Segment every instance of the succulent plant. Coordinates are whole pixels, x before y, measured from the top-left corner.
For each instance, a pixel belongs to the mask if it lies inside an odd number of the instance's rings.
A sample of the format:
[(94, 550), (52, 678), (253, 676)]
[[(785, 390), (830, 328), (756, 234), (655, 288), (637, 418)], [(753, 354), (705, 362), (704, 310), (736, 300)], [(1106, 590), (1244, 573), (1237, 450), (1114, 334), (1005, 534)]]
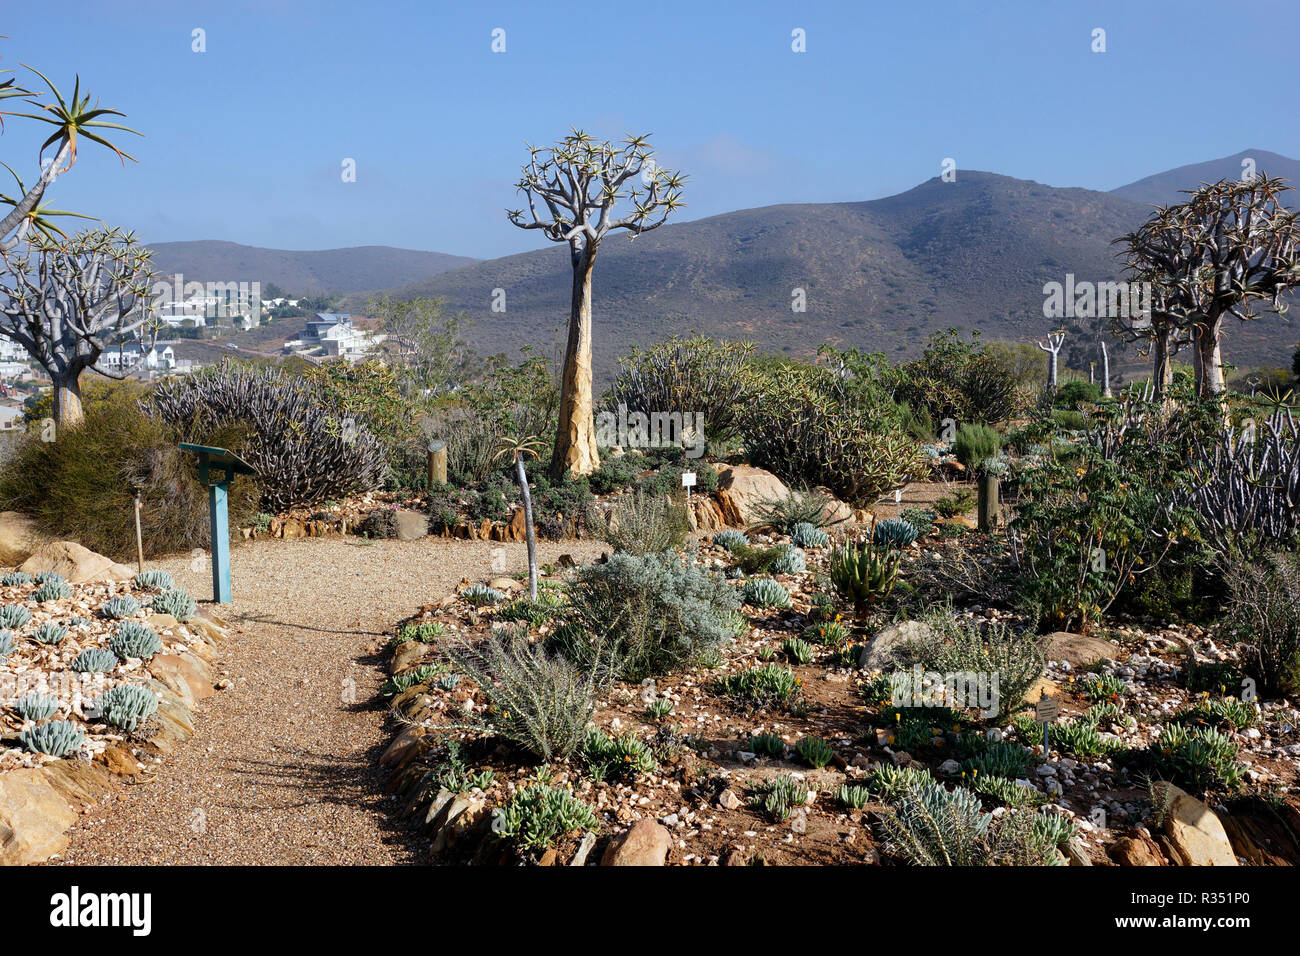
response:
[(795, 751), (803, 760), (816, 769), (820, 769), (828, 765), (834, 758), (834, 751), (828, 743), (820, 738), (812, 736), (807, 736), (800, 739), (795, 746)]
[(871, 799), (870, 791), (867, 787), (860, 785), (852, 785), (847, 783), (839, 787), (835, 798), (842, 806), (852, 809), (862, 809)]
[(100, 613), (103, 617), (114, 620), (118, 620), (132, 617), (140, 611), (139, 601), (130, 595), (121, 595), (109, 599), (100, 609)]
[(0, 585), (5, 587), (30, 585), (33, 581), (32, 576), (26, 572), (16, 571), (11, 571), (0, 578)]
[(809, 625), (803, 632), (804, 639), (831, 647), (837, 647), (848, 641), (850, 635), (848, 629), (840, 622), (836, 620), (822, 621)]
[(57, 757), (63, 757), (77, 750), (84, 742), (84, 732), (74, 723), (64, 720), (55, 720), (36, 724), (19, 733), (19, 740), (31, 751)]
[(98, 647), (92, 647), (82, 651), (70, 664), (71, 669), (78, 672), (86, 673), (107, 672), (112, 670), (118, 663), (117, 656), (109, 650)]
[(134, 732), (141, 723), (154, 714), (158, 708), (157, 699), (151, 691), (141, 685), (133, 684), (120, 684), (109, 689), (101, 697), (99, 707), (106, 721), (128, 732)]
[(829, 570), (833, 586), (845, 597), (854, 601), (855, 619), (865, 619), (868, 607), (874, 602), (888, 596), (896, 583), (901, 556), (898, 551), (872, 543), (848, 544), (836, 550), (831, 557)]
[(154, 630), (144, 623), (134, 620), (126, 620), (117, 626), (110, 639), (110, 647), (115, 654), (124, 660), (128, 658), (146, 659), (151, 657), (162, 649), (162, 641)]
[(751, 798), (751, 804), (758, 809), (764, 810), (774, 822), (784, 822), (794, 809), (806, 805), (810, 792), (804, 785), (790, 775), (784, 775), (759, 784)]
[(760, 755), (779, 758), (784, 755), (785, 747), (785, 741), (779, 736), (769, 732), (764, 732), (750, 737), (748, 745), (749, 752)]
[(5, 630), (0, 630), (0, 663), (3, 663), (13, 651), (16, 643), (15, 639), (11, 631)]
[(24, 720), (39, 721), (48, 719), (57, 711), (59, 703), (56, 697), (34, 691), (30, 691), (17, 698), (13, 706)]
[(801, 574), (807, 570), (806, 556), (803, 550), (791, 545), (780, 545), (777, 549), (777, 553), (771, 565), (772, 572), (778, 574)]
[(811, 662), (814, 657), (814, 650), (811, 644), (799, 638), (789, 637), (782, 643), (782, 650), (789, 662), (805, 665)]
[(138, 573), (132, 580), (132, 588), (149, 591), (163, 591), (174, 587), (174, 578), (169, 572), (158, 569), (151, 569)]
[(50, 580), (40, 585), (32, 594), (32, 598), (39, 603), (69, 599), (72, 595), (72, 589), (70, 585), (63, 581)]
[(873, 533), (873, 539), (875, 543), (893, 549), (905, 548), (918, 538), (918, 529), (910, 522), (901, 518), (889, 518), (878, 522), (875, 526)]
[(160, 592), (152, 601), (152, 608), (155, 612), (170, 615), (178, 621), (183, 622), (189, 620), (197, 611), (196, 601), (184, 589), (170, 588)]
[(53, 582), (57, 584), (67, 582), (65, 577), (53, 571), (48, 570), (35, 573), (33, 577), (34, 582), (39, 585)]
[(38, 627), (32, 636), (36, 642), (47, 645), (57, 645), (68, 635), (68, 628), (53, 621), (46, 621)]
[(713, 544), (723, 548), (729, 552), (740, 546), (745, 546), (749, 544), (749, 539), (743, 532), (733, 529), (724, 529), (713, 536)]
[(754, 578), (747, 581), (743, 590), (744, 603), (761, 608), (784, 608), (790, 605), (790, 596), (788, 592), (781, 584), (770, 578)]
[(466, 588), (460, 595), (463, 599), (476, 606), (482, 606), (499, 602), (505, 598), (505, 593), (485, 585), (477, 584)]
[(24, 605), (10, 604), (0, 607), (0, 629), (13, 630), (23, 627), (30, 619), (30, 612)]
[(803, 548), (824, 547), (829, 545), (830, 539), (827, 533), (809, 522), (799, 522), (792, 528), (791, 535), (793, 543), (797, 546)]

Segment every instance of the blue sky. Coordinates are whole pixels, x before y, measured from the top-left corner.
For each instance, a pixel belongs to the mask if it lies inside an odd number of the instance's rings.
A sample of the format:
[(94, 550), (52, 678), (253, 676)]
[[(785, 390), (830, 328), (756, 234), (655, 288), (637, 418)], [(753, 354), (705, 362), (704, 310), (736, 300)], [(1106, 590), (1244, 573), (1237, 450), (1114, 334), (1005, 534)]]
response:
[[(117, 134), (139, 161), (122, 167), (111, 153), (87, 146), (74, 170), (56, 185), (53, 202), (135, 230), (149, 241), (216, 238), (292, 250), (382, 244), (486, 257), (538, 248), (546, 241), (508, 225), (502, 210), (517, 204), (513, 187), (527, 142), (552, 142), (574, 124), (604, 138), (650, 131), (662, 164), (690, 174), (682, 220), (772, 203), (865, 200), (900, 192), (938, 174), (941, 160), (1057, 185), (1108, 189), (1168, 168), (1259, 147), (1300, 158), (1294, 99), (1297, 75), (1292, 41), (1300, 32), (1300, 4), (1178, 2), (830, 2), (464, 3), (335, 0), (63, 0), (58, 6), (9, 3), (0, 23), (0, 66), (36, 65), (69, 94), (75, 72), (102, 104), (121, 108), (145, 138)], [(0, 157), (28, 177), (36, 167), (37, 124), (11, 120), (0, 140)], [(1261, 32), (1256, 49), (1222, 46), (1245, 18)], [(492, 29), (505, 29), (506, 53), (491, 52)], [(1106, 30), (1106, 53), (1091, 52), (1092, 30)], [(805, 30), (807, 52), (791, 51), (791, 30)], [(356, 160), (357, 182), (342, 182), (341, 163)], [(194, 29), (205, 30), (206, 53), (192, 52)]]

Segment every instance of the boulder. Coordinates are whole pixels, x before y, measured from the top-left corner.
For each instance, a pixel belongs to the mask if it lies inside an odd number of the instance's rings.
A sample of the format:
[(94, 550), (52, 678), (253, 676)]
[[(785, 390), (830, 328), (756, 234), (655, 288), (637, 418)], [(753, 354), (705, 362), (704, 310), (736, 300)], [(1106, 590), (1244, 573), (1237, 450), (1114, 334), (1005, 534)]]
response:
[(921, 641), (930, 638), (933, 632), (929, 625), (922, 622), (909, 620), (892, 625), (879, 632), (863, 649), (859, 656), (859, 668), (867, 671), (882, 670), (895, 663), (894, 654), (904, 644), (910, 641)]
[(747, 525), (757, 521), (757, 509), (766, 502), (787, 497), (790, 491), (781, 480), (765, 470), (742, 464), (725, 467), (720, 473), (717, 495), (721, 513), (731, 525)]
[(692, 504), (689, 515), (691, 529), (698, 532), (711, 533), (722, 530), (726, 527), (726, 521), (719, 505), (710, 497), (695, 494), (692, 498)]
[(394, 516), (394, 536), (399, 540), (406, 541), (415, 540), (425, 537), (428, 533), (429, 527), (428, 518), (423, 514), (407, 509), (398, 509)]
[(827, 503), (822, 511), (824, 524), (831, 525), (853, 522), (855, 518), (855, 510), (848, 504), (838, 499), (831, 490), (823, 486), (818, 486), (815, 490), (825, 496)]
[(1143, 834), (1122, 837), (1113, 844), (1108, 851), (1110, 857), (1118, 866), (1163, 866), (1167, 865), (1155, 843)]
[(613, 839), (603, 855), (602, 866), (664, 866), (671, 843), (671, 837), (668, 830), (649, 817), (636, 822), (621, 838), (617, 837)]
[(34, 519), (14, 511), (0, 512), (0, 566), (13, 566), (22, 563), (40, 546), (40, 540)]
[(57, 540), (45, 543), (38, 548), (20, 565), (19, 570), (32, 574), (49, 571), (59, 574), (72, 584), (108, 580), (117, 581), (130, 579), (134, 574), (132, 570), (75, 542)]
[(394, 652), (390, 662), (390, 673), (396, 674), (424, 660), (432, 650), (431, 646), (417, 641), (407, 641), (398, 645)]
[(1153, 798), (1166, 808), (1163, 830), (1163, 841), (1172, 860), (1180, 866), (1239, 866), (1238, 861), (1222, 824), (1215, 813), (1203, 803), (1167, 781), (1159, 781), (1152, 786)]
[(515, 510), (509, 524), (506, 528), (505, 540), (515, 542), (526, 541), (527, 535), (527, 526), (526, 513), (522, 507)]
[(23, 865), (43, 861), (67, 847), (66, 832), (76, 820), (76, 816), (63, 795), (51, 785), (42, 769), (19, 769), (0, 774), (0, 865)]
[(1120, 648), (1112, 642), (1099, 637), (1075, 634), (1067, 632), (1054, 632), (1040, 638), (1040, 645), (1047, 660), (1056, 661), (1065, 660), (1076, 670), (1089, 667), (1100, 660), (1119, 660), (1121, 653)]
[(178, 655), (166, 654), (157, 654), (148, 661), (147, 666), (150, 673), (178, 696), (187, 709), (192, 710), (197, 701), (213, 695), (215, 691), (212, 672), (208, 664), (196, 656), (187, 653)]

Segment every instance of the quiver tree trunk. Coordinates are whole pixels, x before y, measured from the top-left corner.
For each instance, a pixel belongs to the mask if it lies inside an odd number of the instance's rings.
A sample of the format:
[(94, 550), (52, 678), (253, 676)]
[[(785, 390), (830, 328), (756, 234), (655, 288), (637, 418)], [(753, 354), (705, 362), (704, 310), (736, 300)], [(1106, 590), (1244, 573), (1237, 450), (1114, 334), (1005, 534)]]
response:
[(596, 250), (588, 248), (573, 253), (573, 291), (558, 417), (558, 428), (551, 468), (552, 476), (558, 480), (566, 474), (588, 475), (601, 465), (595, 435), (592, 384), (592, 275)]
[(536, 540), (530, 491), (522, 453), (516, 450), (515, 458), (516, 474), (522, 497), (526, 527), (530, 598), (535, 601), (538, 595), (538, 574)]
[(71, 429), (80, 425), (84, 419), (84, 412), (79, 379), (79, 374), (73, 373), (53, 380), (53, 414), (56, 426), (56, 432), (60, 434), (66, 429)]

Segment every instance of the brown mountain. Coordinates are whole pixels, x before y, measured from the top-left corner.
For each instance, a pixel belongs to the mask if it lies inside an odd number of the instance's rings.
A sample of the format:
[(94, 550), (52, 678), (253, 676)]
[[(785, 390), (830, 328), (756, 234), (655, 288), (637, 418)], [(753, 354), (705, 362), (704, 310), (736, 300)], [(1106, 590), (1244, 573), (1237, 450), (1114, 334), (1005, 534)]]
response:
[(274, 283), (291, 294), (316, 295), (327, 293), (347, 293), (403, 285), (479, 261), (468, 257), (383, 246), (368, 246), (312, 251), (281, 250), (247, 246), (227, 241), (203, 240), (153, 243), (154, 268), (163, 275), (183, 274), (188, 280), (202, 281)]

